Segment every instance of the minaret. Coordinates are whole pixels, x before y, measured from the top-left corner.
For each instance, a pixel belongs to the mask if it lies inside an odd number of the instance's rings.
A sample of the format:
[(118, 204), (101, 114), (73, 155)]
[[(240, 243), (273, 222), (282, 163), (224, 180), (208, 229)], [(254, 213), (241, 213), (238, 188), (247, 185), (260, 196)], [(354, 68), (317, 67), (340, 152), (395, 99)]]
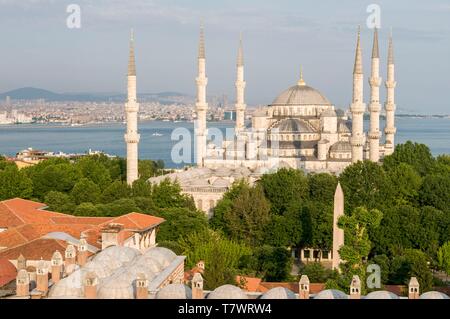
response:
[(380, 116), (381, 106), (379, 99), (379, 88), (381, 83), (381, 79), (379, 75), (379, 69), (380, 63), (379, 59), (378, 36), (378, 32), (376, 27), (374, 33), (373, 45), (372, 54), (372, 65), (371, 63), (372, 71), (370, 79), (369, 77), (369, 82), (371, 89), (371, 97), (369, 106), (370, 118), (370, 127), (368, 136), (369, 138), (369, 159), (374, 162), (378, 162), (380, 157), (379, 152), (380, 139), (379, 120)]
[(352, 152), (352, 162), (362, 161), (363, 159), (364, 132), (363, 131), (363, 116), (366, 106), (363, 100), (363, 78), (362, 55), (362, 51), (360, 43), (360, 29), (359, 27), (358, 34), (356, 52), (353, 76), (353, 98), (350, 110), (352, 114), (352, 134), (351, 138)]
[(206, 99), (206, 87), (208, 81), (206, 75), (206, 59), (205, 52), (204, 33), (203, 24), (200, 30), (200, 34), (198, 58), (198, 75), (196, 79), (197, 89), (197, 95), (196, 108), (197, 118), (195, 123), (196, 151), (196, 160), (197, 166), (202, 167), (204, 166), (204, 161), (206, 154), (206, 140), (207, 136), (206, 119), (206, 114), (208, 106)]
[(385, 155), (389, 155), (393, 153), (394, 149), (394, 139), (396, 131), (395, 122), (395, 112), (396, 108), (395, 101), (395, 91), (396, 83), (395, 79), (394, 58), (393, 48), (392, 33), (389, 40), (388, 60), (387, 73), (387, 80), (385, 84), (387, 91), (385, 107), (386, 113), (386, 122), (385, 131), (386, 145)]
[(339, 270), (339, 266), (341, 262), (341, 259), (339, 254), (339, 250), (344, 243), (344, 231), (338, 227), (338, 221), (340, 216), (344, 215), (344, 195), (340, 183), (338, 183), (335, 193), (334, 198), (334, 202), (333, 225), (333, 241), (332, 246), (333, 244), (332, 259), (332, 269), (336, 269)]
[(136, 84), (136, 72), (134, 48), (134, 36), (132, 31), (131, 33), (130, 46), (128, 70), (128, 87), (127, 92), (128, 96), (126, 105), (125, 106), (127, 126), (127, 130), (125, 136), (125, 141), (127, 144), (127, 182), (130, 186), (134, 181), (138, 179), (138, 145), (140, 138), (137, 125), (138, 121), (139, 104), (137, 103)]
[(236, 122), (235, 133), (237, 134), (244, 129), (245, 123), (244, 125), (245, 117), (245, 110), (246, 106), (245, 101), (244, 94), (246, 83), (244, 80), (244, 67), (243, 54), (242, 33), (240, 37), (240, 42), (238, 51), (237, 62), (237, 77), (235, 85), (236, 89)]

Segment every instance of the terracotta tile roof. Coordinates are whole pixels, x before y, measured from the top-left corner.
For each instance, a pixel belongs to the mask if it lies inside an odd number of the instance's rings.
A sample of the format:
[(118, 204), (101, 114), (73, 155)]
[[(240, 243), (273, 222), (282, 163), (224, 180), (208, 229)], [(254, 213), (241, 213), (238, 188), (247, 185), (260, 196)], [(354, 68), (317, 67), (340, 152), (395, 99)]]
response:
[(244, 283), (245, 284), (241, 287), (245, 290), (251, 292), (256, 292), (260, 291), (258, 289), (260, 286), (262, 279), (253, 277), (239, 276), (237, 276), (236, 279), (237, 285), (241, 285), (241, 283)]
[[(243, 277), (247, 282), (247, 287), (244, 289), (250, 292), (260, 292), (264, 293), (271, 289), (278, 287), (286, 288), (290, 290), (295, 293), (299, 293), (299, 282), (262, 282), (261, 279), (252, 277)], [(315, 294), (325, 289), (325, 283), (310, 283), (310, 293)], [(240, 277), (238, 276), (237, 281)], [(236, 282), (239, 284), (239, 281)]]
[(65, 241), (53, 239), (48, 239), (38, 238), (40, 239), (33, 240), (23, 245), (18, 246), (4, 250), (0, 251), (0, 258), (5, 258), (9, 260), (16, 260), (21, 254), (28, 260), (40, 260), (41, 258), (45, 260), (51, 260), (53, 253), (57, 250), (64, 252), (68, 244)]
[(142, 230), (157, 226), (158, 225), (165, 221), (164, 219), (159, 217), (134, 212), (114, 218), (109, 221), (100, 225), (105, 225), (109, 223), (116, 223), (123, 224), (125, 229), (134, 230)]
[(50, 218), (59, 216), (63, 217), (68, 215), (49, 211), (42, 210), (47, 206), (44, 204), (18, 198), (13, 199), (7, 200), (0, 202), (0, 227), (5, 227), (9, 228), (32, 223), (51, 223)]
[(9, 283), (15, 279), (17, 275), (17, 271), (15, 266), (8, 260), (5, 258), (0, 258), (0, 287), (1, 287)]
[(50, 221), (56, 224), (76, 224), (93, 225), (93, 226), (105, 223), (114, 218), (110, 217), (87, 217), (66, 216), (62, 217), (52, 217)]
[(23, 236), (16, 228), (12, 228), (0, 233), (0, 247), (13, 247), (28, 242), (28, 239)]

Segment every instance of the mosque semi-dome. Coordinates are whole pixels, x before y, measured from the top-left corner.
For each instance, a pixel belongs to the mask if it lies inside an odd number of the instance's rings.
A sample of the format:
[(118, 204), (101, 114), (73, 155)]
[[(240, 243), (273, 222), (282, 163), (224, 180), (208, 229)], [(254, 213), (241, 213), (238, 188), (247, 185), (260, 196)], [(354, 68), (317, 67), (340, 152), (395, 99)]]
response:
[(284, 106), (288, 106), (290, 105), (294, 106), (301, 105), (318, 105), (322, 106), (327, 105), (331, 105), (331, 103), (322, 93), (315, 89), (307, 85), (299, 83), (299, 84), (292, 86), (278, 95), (271, 105), (276, 106), (280, 105)]
[(239, 287), (231, 285), (224, 285), (217, 288), (213, 291), (209, 293), (207, 299), (248, 299), (247, 295), (242, 291)]
[(315, 129), (307, 122), (303, 120), (296, 118), (287, 118), (281, 120), (276, 124), (274, 125), (274, 129), (276, 129), (281, 133), (315, 133)]

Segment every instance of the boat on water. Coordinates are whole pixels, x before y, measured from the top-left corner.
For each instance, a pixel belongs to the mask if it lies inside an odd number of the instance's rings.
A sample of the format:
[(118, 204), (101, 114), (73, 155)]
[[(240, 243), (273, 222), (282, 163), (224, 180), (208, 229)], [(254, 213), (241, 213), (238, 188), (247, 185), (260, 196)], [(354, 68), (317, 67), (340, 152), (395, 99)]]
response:
[(163, 136), (163, 134), (156, 132), (151, 135), (153, 136)]

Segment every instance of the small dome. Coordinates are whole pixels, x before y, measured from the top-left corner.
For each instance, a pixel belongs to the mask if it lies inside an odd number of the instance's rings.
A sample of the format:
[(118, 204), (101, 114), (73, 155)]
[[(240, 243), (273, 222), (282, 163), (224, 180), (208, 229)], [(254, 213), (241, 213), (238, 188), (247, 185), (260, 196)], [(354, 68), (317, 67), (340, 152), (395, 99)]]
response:
[(294, 293), (290, 290), (286, 288), (282, 287), (277, 287), (271, 289), (263, 294), (260, 298), (261, 299), (296, 299), (296, 297)]
[(277, 123), (276, 123), (272, 130), (277, 129), (279, 133), (314, 133), (315, 131), (313, 127), (308, 123), (304, 120), (291, 118), (281, 120)]
[(242, 291), (239, 287), (231, 285), (224, 285), (217, 288), (213, 291), (209, 293), (207, 299), (248, 299), (247, 295)]
[(313, 298), (316, 299), (348, 299), (348, 295), (343, 292), (339, 290), (333, 289), (328, 289), (320, 292)]
[(99, 278), (105, 278), (111, 275), (112, 275), (113, 271), (108, 263), (102, 261), (92, 260), (94, 261), (89, 261), (82, 269), (82, 271), (87, 273), (89, 272), (93, 272)]
[(341, 141), (332, 145), (330, 149), (331, 152), (351, 152), (351, 146), (349, 142)]
[(318, 91), (310, 86), (304, 85), (295, 85), (282, 92), (272, 103), (272, 105), (331, 105), (330, 101)]
[(147, 257), (151, 257), (155, 258), (161, 263), (163, 267), (167, 267), (176, 257), (177, 255), (172, 251), (171, 250), (164, 247), (154, 247), (149, 249), (143, 254)]
[(368, 293), (365, 297), (365, 299), (399, 299), (399, 297), (395, 294), (391, 292), (383, 290), (378, 290), (380, 291), (375, 291)]
[(65, 298), (74, 297), (80, 298), (84, 297), (84, 293), (83, 282), (84, 281), (83, 274), (81, 270), (77, 270), (70, 275), (62, 279), (57, 283), (52, 286), (49, 293), (49, 297), (58, 298), (67, 297)]
[(119, 274), (109, 277), (108, 277), (106, 281), (101, 284), (97, 294), (98, 299), (134, 299), (134, 292), (132, 284), (129, 277), (121, 271)]
[(421, 295), (420, 294), (420, 299), (450, 299), (450, 297), (443, 293), (436, 291), (429, 291), (427, 292), (426, 292)]
[(190, 288), (183, 284), (169, 284), (158, 291), (156, 295), (156, 299), (192, 299), (192, 293), (191, 288)]
[(228, 180), (221, 178), (216, 179), (213, 183), (212, 186), (217, 187), (228, 187), (230, 183)]
[(138, 250), (130, 247), (122, 246), (110, 246), (99, 253), (95, 256), (94, 261), (101, 261), (109, 265), (111, 269), (116, 269), (131, 262), (141, 254)]

